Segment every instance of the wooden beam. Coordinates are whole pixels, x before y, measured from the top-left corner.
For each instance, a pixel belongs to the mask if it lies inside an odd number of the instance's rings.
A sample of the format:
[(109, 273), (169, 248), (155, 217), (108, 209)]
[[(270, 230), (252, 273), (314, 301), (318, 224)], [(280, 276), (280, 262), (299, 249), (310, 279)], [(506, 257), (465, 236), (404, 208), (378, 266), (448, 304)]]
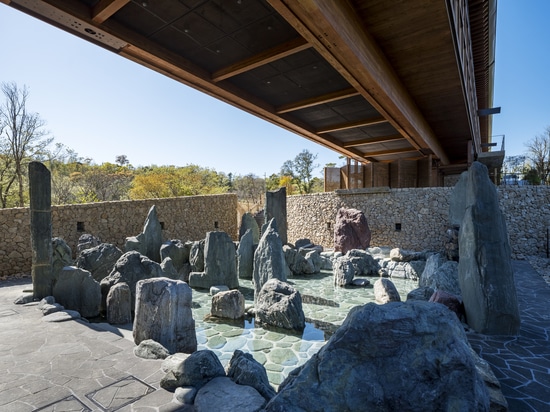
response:
[(400, 135), (393, 135), (391, 136), (386, 136), (378, 138), (373, 139), (373, 138), (357, 140), (358, 141), (347, 142), (342, 145), (346, 148), (368, 145), (384, 143), (389, 142), (402, 140), (406, 139)]
[(429, 147), (444, 164), (448, 164), (450, 160), (409, 93), (401, 82), (377, 43), (368, 32), (348, 1), (303, 0), (299, 1), (277, 0), (268, 0), (271, 6), (293, 26), (303, 37), (307, 39), (324, 58), (355, 88), (369, 101), (374, 108), (392, 124), (396, 130), (409, 140), (412, 146), (418, 149)]
[(402, 148), (400, 149), (396, 149), (379, 151), (375, 152), (368, 152), (363, 155), (365, 156), (372, 157), (381, 156), (385, 156), (399, 154), (417, 152), (419, 151), (413, 148)]
[(288, 56), (302, 51), (312, 47), (304, 38), (299, 37), (269, 49), (217, 71), (212, 74), (212, 79), (215, 83), (237, 75)]
[(325, 129), (316, 130), (318, 134), (330, 133), (331, 132), (345, 130), (355, 128), (363, 127), (387, 122), (386, 118), (380, 117), (368, 119), (352, 122), (348, 122), (324, 128)]
[(319, 105), (356, 96), (360, 94), (356, 89), (352, 88), (348, 88), (343, 90), (334, 92), (289, 104), (280, 106), (276, 108), (276, 113), (281, 114), (302, 109)]
[(101, 0), (93, 7), (92, 14), (92, 21), (97, 24), (101, 24), (113, 15), (123, 7), (131, 1), (129, 0)]

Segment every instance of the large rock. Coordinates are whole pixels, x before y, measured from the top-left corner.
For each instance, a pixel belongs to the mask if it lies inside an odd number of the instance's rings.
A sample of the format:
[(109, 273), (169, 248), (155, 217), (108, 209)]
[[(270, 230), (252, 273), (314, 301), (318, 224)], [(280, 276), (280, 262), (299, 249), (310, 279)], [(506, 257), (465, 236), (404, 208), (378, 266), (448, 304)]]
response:
[(419, 287), (429, 287), (435, 290), (441, 290), (461, 297), (461, 291), (458, 278), (458, 263), (455, 261), (449, 260), (443, 255), (438, 253), (432, 255), (427, 259), (425, 268), (420, 277), (419, 282)]
[(235, 246), (228, 234), (222, 231), (207, 232), (205, 241), (204, 254), (204, 272), (191, 272), (189, 278), (189, 286), (208, 289), (212, 286), (217, 285), (226, 285), (231, 289), (239, 287), (238, 276), (236, 264), (236, 253)]
[(265, 199), (265, 218), (264, 223), (267, 224), (274, 218), (277, 223), (277, 229), (283, 245), (287, 244), (287, 210), (286, 187), (281, 187), (274, 191), (267, 191)]
[(385, 304), (389, 302), (400, 302), (401, 300), (400, 296), (394, 284), (389, 279), (385, 278), (378, 278), (374, 284), (374, 293), (375, 301), (380, 304)]
[(302, 301), (300, 293), (290, 285), (277, 279), (272, 278), (264, 284), (258, 295), (255, 310), (256, 319), (259, 323), (286, 329), (302, 331), (305, 327), (305, 318), (302, 306)]
[(237, 411), (242, 412), (257, 412), (261, 410), (265, 404), (265, 399), (259, 394), (257, 390), (250, 386), (239, 385), (235, 383), (230, 379), (226, 377), (218, 377), (211, 380), (198, 391), (195, 397), (194, 406), (196, 412), (233, 412)]
[[(249, 229), (240, 237), (240, 241), (236, 251), (237, 261), (237, 267), (238, 275), (240, 279), (252, 279), (253, 272), (254, 256), (254, 246), (258, 242), (254, 243), (253, 232)], [(255, 219), (253, 224), (256, 224)]]
[(252, 386), (268, 401), (275, 396), (276, 392), (270, 384), (268, 378), (265, 368), (249, 353), (245, 353), (236, 349), (228, 365), (227, 372), (227, 376), (233, 380), (236, 384), (243, 385)]
[(71, 249), (64, 239), (58, 237), (52, 238), (52, 270), (55, 278), (58, 276), (65, 266), (71, 266), (75, 263), (72, 258), (72, 253)]
[(97, 237), (91, 234), (87, 234), (85, 233), (80, 236), (78, 240), (77, 247), (77, 251), (79, 254), (83, 251), (97, 246), (101, 244), (101, 240)]
[(217, 377), (225, 377), (225, 371), (219, 359), (215, 353), (209, 350), (199, 350), (186, 357), (182, 357), (178, 356), (170, 357), (163, 363), (163, 369), (166, 374), (161, 380), (160, 385), (164, 389), (173, 391), (176, 387), (191, 386), (198, 388), (202, 387), (211, 380)]
[(131, 305), (132, 302), (130, 289), (127, 283), (121, 282), (112, 286), (109, 291), (106, 298), (106, 314), (107, 322), (114, 325), (119, 324), (126, 324), (132, 322), (132, 312), (133, 308)]
[(297, 275), (306, 275), (315, 273), (320, 271), (316, 269), (313, 259), (308, 259), (298, 250), (288, 245), (284, 245), (283, 249), (286, 262), (292, 274)]
[(355, 209), (350, 209), (340, 208), (337, 213), (334, 229), (334, 249), (345, 254), (348, 251), (352, 249), (362, 249), (364, 250), (370, 246), (371, 234), (366, 217), (362, 211)]
[(111, 273), (100, 282), (102, 297), (105, 303), (110, 288), (114, 285), (121, 282), (127, 283), (130, 289), (132, 299), (130, 307), (135, 308), (136, 285), (141, 280), (149, 279), (157, 277), (163, 277), (164, 273), (160, 265), (136, 251), (130, 251), (122, 255), (116, 263)]
[(228, 291), (222, 291), (217, 293), (212, 297), (211, 310), (211, 315), (216, 317), (232, 319), (238, 319), (243, 317), (245, 312), (245, 299), (243, 294), (238, 290), (232, 290)]
[(96, 281), (100, 282), (104, 278), (111, 273), (116, 263), (123, 253), (119, 248), (112, 244), (106, 243), (101, 243), (99, 245), (84, 249), (79, 255), (76, 261), (76, 266), (90, 272)]
[(189, 269), (187, 265), (189, 262), (190, 250), (193, 242), (186, 242), (184, 243), (177, 239), (173, 239), (162, 243), (160, 250), (160, 257), (163, 262), (168, 256), (171, 260), (177, 272), (185, 277), (185, 272), (189, 273)]
[(98, 316), (101, 302), (101, 292), (99, 283), (93, 279), (92, 275), (88, 271), (72, 266), (66, 266), (58, 273), (56, 282), (53, 288), (53, 296), (58, 303), (70, 310), (78, 311), (82, 317), (94, 317)]
[(127, 251), (137, 251), (146, 256), (157, 263), (161, 263), (160, 252), (160, 248), (163, 242), (162, 227), (157, 215), (156, 206), (152, 205), (149, 211), (145, 221), (142, 233), (141, 233), (134, 237), (126, 238), (125, 249)]
[(191, 310), (192, 300), (192, 290), (185, 282), (166, 278), (158, 278), (139, 281), (137, 285), (135, 315), (133, 330), (134, 342), (138, 344), (147, 339), (151, 339), (161, 344), (171, 353), (179, 352), (190, 353), (196, 351), (197, 347), (195, 324)]
[[(495, 187), (489, 178), (486, 166), (478, 162), (474, 162), (468, 172), (463, 173), (453, 193), (453, 198), (466, 199), (465, 203), (458, 202), (465, 207), (459, 233), (459, 248), (460, 258), (458, 266), (459, 282), (468, 323), (477, 333), (513, 335), (519, 333), (520, 321), (513, 270), (511, 263), (511, 255), (505, 219), (499, 207), (498, 195)], [(453, 219), (458, 219), (459, 213), (454, 205)]]
[(204, 255), (205, 241), (203, 238), (202, 240), (193, 242), (190, 249), (189, 261), (191, 266), (190, 270), (193, 272), (204, 272)]
[(346, 286), (351, 285), (355, 276), (373, 276), (377, 275), (380, 267), (377, 261), (366, 251), (357, 249), (353, 249), (348, 251), (345, 255), (335, 258), (332, 262), (333, 267), (334, 283), (337, 286)]
[(273, 218), (267, 225), (263, 232), (259, 243), (255, 251), (254, 256), (253, 282), (254, 288), (254, 298), (255, 302), (259, 293), (263, 285), (270, 279), (274, 278), (286, 282), (288, 276), (290, 271), (286, 262), (283, 250), (283, 244), (277, 230), (277, 223)]
[(341, 327), (337, 329), (326, 345), (305, 364), (291, 372), (287, 379), (279, 386), (279, 393), (266, 405), (265, 412), (286, 411), (434, 411), (489, 411), (489, 397), (483, 381), (476, 369), (476, 363), (462, 326), (453, 313), (443, 306), (419, 301), (408, 303), (395, 302), (380, 306), (372, 303), (352, 309)]
[(242, 241), (242, 238), (246, 233), (249, 229), (251, 231), (252, 241), (251, 239), (253, 245), (258, 244), (259, 240), (259, 228), (258, 224), (256, 220), (252, 214), (247, 212), (242, 215), (241, 222), (239, 229), (239, 240)]
[(343, 287), (346, 286), (351, 285), (356, 272), (355, 268), (348, 256), (340, 256), (333, 261), (333, 267), (334, 285)]

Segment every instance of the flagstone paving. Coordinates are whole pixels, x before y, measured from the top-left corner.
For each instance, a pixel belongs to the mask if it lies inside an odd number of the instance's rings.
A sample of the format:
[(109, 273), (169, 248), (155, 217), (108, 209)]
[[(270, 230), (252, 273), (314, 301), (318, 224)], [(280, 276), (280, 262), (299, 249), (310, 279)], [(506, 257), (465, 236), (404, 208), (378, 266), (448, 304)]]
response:
[[(16, 305), (12, 303), (30, 284), (29, 280), (17, 281), (0, 281), (0, 412), (36, 411), (185, 411), (192, 410), (175, 400), (172, 393), (158, 387), (163, 374), (160, 368), (162, 361), (137, 358), (133, 353), (134, 345), (129, 328), (117, 328), (104, 324), (89, 323), (83, 320), (54, 323), (43, 322), (41, 313), (34, 305)], [(365, 303), (371, 299), (372, 289), (333, 289), (331, 277), (322, 274), (312, 278), (296, 278), (290, 279), (305, 296), (304, 310), (310, 322), (302, 336), (255, 328), (253, 322), (227, 323), (206, 322), (210, 298), (205, 291), (194, 291), (194, 316), (196, 320), (199, 349), (212, 349), (226, 365), (235, 349), (249, 352), (266, 367), (271, 382), (275, 387), (292, 370), (303, 363), (324, 345), (325, 333), (314, 326), (334, 328), (341, 323), (350, 307)], [(550, 288), (526, 261), (514, 261), (522, 323), (519, 337), (485, 336), (473, 333), (468, 334), (472, 347), (489, 362), (500, 381), (511, 411), (550, 411)], [(400, 291), (403, 299), (414, 284), (403, 280)], [(249, 301), (251, 288), (244, 280), (242, 289)]]

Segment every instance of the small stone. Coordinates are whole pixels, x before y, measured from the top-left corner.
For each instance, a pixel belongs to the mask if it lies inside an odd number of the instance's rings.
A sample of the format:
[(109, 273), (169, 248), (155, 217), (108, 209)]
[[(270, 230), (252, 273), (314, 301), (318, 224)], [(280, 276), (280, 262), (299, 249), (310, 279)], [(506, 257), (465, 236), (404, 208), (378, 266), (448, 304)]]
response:
[(356, 278), (352, 280), (352, 286), (363, 287), (370, 285), (370, 281), (368, 279), (360, 278)]
[(195, 387), (191, 386), (187, 386), (183, 387), (180, 387), (176, 388), (174, 397), (178, 401), (184, 404), (188, 405), (192, 405), (194, 402), (195, 397), (197, 393), (197, 389)]
[(42, 318), (41, 320), (45, 322), (62, 322), (70, 320), (80, 319), (81, 317), (79, 312), (71, 310), (61, 310), (63, 311), (56, 312), (43, 317)]
[(145, 359), (166, 359), (170, 354), (166, 348), (159, 343), (151, 339), (143, 340), (139, 345), (134, 348), (134, 354), (138, 357)]
[(209, 292), (210, 295), (213, 296), (220, 292), (225, 291), (229, 291), (229, 288), (225, 285), (219, 285), (215, 286), (211, 286)]

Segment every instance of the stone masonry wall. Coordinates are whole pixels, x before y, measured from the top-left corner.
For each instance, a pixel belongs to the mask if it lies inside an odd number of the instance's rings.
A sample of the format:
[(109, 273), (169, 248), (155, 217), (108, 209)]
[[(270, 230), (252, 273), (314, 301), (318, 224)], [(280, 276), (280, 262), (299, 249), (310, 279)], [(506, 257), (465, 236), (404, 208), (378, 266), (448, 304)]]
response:
[[(214, 231), (216, 222), (219, 229), (225, 231), (236, 241), (238, 236), (237, 197), (233, 194), (198, 196), (131, 201), (107, 202), (61, 206), (52, 206), (52, 236), (64, 238), (75, 254), (79, 237), (86, 232), (100, 238), (102, 242), (112, 243), (124, 251), (125, 237), (138, 235), (142, 231), (149, 208), (155, 204), (159, 220), (163, 226), (164, 240), (179, 239), (183, 241), (203, 239), (208, 231)], [(20, 273), (30, 273), (32, 254), (30, 244), (29, 208), (0, 209), (0, 272), (0, 276), (7, 276)]]
[[(366, 214), (372, 234), (371, 246), (389, 246), (415, 250), (443, 250), (448, 226), (449, 199), (452, 188), (446, 187), (435, 188), (373, 189), (367, 194), (340, 194), (333, 192), (287, 197), (288, 240), (292, 243), (301, 238), (307, 238), (329, 249), (333, 246), (333, 231), (336, 212), (340, 207), (357, 208)], [(165, 239), (197, 240), (205, 237), (206, 232), (213, 230), (216, 220), (220, 230), (224, 230), (236, 241), (238, 234), (237, 199), (234, 194), (134, 201), (110, 202), (52, 207), (53, 235), (64, 238), (75, 253), (78, 238), (84, 233), (91, 233), (105, 242), (112, 243), (123, 249), (125, 238), (141, 232), (149, 208), (155, 203), (160, 221), (164, 223)], [(550, 186), (504, 186), (498, 188), (501, 208), (505, 214), (513, 258), (519, 259), (531, 255), (546, 257), (548, 252), (550, 217)], [(29, 218), (29, 208), (0, 209), (0, 276), (30, 272), (31, 256)]]
[[(372, 233), (371, 245), (398, 247), (414, 250), (430, 250), (443, 251), (449, 221), (448, 216), (450, 195), (453, 188), (445, 187), (429, 188), (379, 189), (374, 192), (366, 194), (339, 194), (335, 192), (296, 196), (289, 196), (287, 200), (288, 224), (288, 240), (292, 243), (301, 238), (306, 238), (327, 248), (333, 247), (333, 229), (337, 210), (341, 207), (360, 209), (365, 213)], [(498, 188), (501, 209), (506, 219), (513, 259), (521, 259), (528, 255), (547, 256), (548, 232), (550, 225), (550, 186), (529, 186), (519, 187), (507, 186)]]

